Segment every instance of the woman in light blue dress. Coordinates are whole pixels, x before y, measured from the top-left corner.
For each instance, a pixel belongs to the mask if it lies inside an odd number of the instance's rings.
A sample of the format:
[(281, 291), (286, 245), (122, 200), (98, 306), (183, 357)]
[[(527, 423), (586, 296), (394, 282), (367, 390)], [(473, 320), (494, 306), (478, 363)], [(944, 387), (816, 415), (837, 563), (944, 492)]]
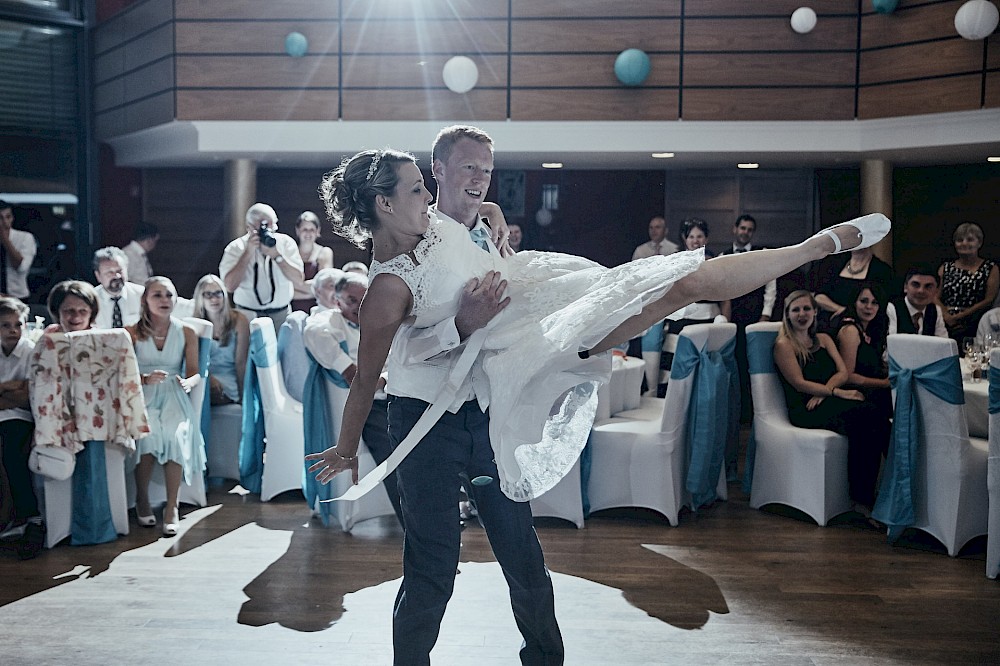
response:
[(249, 324), (245, 316), (231, 308), (224, 284), (218, 276), (210, 274), (202, 277), (196, 285), (193, 298), (194, 316), (210, 321), (213, 325), (213, 336), (209, 369), (209, 383), (211, 405), (221, 405), (241, 402), (242, 391), (249, 346)]
[(194, 330), (171, 316), (176, 302), (176, 291), (172, 282), (165, 277), (153, 276), (146, 281), (142, 299), (140, 319), (135, 325), (127, 328), (132, 338), (139, 366), (143, 391), (151, 433), (136, 443), (139, 460), (136, 470), (136, 511), (139, 524), (150, 527), (156, 523), (147, 493), (155, 463), (163, 466), (167, 500), (163, 515), (163, 535), (175, 536), (178, 528), (178, 494), (182, 478), (188, 484), (206, 468), (205, 445), (188, 394), (200, 380), (198, 361), (198, 339)]

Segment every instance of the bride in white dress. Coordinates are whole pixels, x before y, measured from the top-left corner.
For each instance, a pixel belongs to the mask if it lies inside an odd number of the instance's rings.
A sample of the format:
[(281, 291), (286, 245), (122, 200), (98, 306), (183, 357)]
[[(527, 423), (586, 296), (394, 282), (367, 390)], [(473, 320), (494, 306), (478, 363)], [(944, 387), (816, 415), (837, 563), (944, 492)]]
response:
[[(831, 253), (874, 244), (888, 232), (889, 220), (877, 214), (832, 227), (793, 247), (720, 257), (705, 262), (703, 250), (646, 258), (609, 269), (586, 259), (560, 253), (525, 251), (506, 258), (479, 249), (464, 225), (428, 214), (432, 199), (411, 154), (387, 150), (365, 151), (348, 159), (323, 184), (327, 207), (339, 233), (359, 243), (373, 238), (372, 282), (360, 313), (361, 331), (357, 376), (352, 384), (337, 445), (307, 458), (316, 461), (309, 469), (324, 483), (348, 468), (357, 482), (356, 451), (380, 373), (397, 330), (405, 323), (427, 328), (457, 313), (462, 294), (482, 283), (510, 297), (498, 315), (465, 343), (483, 345), (471, 371), (485, 381), (476, 382), (476, 393), (487, 391), (490, 411), (490, 435), (503, 492), (513, 500), (527, 501), (551, 488), (572, 466), (586, 442), (595, 414), (597, 385), (608, 380), (611, 371), (610, 354), (601, 354), (697, 299), (719, 301), (734, 298), (796, 268)], [(486, 204), (482, 214), (503, 219), (497, 207)], [(453, 399), (445, 389), (435, 403)]]

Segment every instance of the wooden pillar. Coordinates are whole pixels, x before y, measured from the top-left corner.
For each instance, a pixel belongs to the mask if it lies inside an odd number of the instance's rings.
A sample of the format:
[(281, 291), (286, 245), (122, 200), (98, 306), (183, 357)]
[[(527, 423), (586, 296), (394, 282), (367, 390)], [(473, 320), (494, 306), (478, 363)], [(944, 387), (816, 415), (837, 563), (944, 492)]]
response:
[(226, 162), (224, 169), (224, 217), (227, 227), (226, 238), (231, 239), (236, 238), (246, 233), (245, 216), (246, 212), (256, 201), (256, 161), (248, 159), (234, 159)]
[[(862, 160), (860, 172), (861, 190), (861, 214), (881, 213), (892, 219), (893, 215), (893, 167), (891, 163), (884, 160)], [(893, 261), (892, 232), (884, 239), (873, 247), (873, 254), (891, 265)]]

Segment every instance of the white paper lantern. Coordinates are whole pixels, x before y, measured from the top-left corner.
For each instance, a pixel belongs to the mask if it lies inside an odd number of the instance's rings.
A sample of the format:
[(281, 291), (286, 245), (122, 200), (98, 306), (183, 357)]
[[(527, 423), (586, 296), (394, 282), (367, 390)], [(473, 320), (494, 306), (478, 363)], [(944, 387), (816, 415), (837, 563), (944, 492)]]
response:
[(541, 208), (536, 212), (535, 219), (537, 224), (542, 227), (547, 227), (552, 223), (553, 219), (552, 213), (549, 209)]
[(790, 21), (792, 29), (797, 33), (802, 34), (806, 34), (812, 31), (816, 25), (817, 21), (817, 16), (814, 10), (808, 7), (800, 7), (792, 13)]
[(474, 88), (478, 80), (478, 68), (474, 61), (465, 56), (454, 56), (445, 63), (442, 73), (444, 81), (449, 90), (461, 94), (465, 93)]
[(993, 3), (986, 0), (970, 0), (962, 5), (956, 13), (954, 21), (957, 32), (964, 38), (968, 40), (979, 40), (984, 39), (994, 32), (1000, 22), (1000, 11)]

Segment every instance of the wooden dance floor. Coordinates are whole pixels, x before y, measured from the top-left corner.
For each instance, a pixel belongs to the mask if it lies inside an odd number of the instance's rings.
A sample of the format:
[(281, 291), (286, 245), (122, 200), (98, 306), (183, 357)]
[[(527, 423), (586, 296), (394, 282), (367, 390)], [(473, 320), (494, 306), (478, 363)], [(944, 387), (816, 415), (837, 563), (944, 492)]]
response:
[[(950, 558), (928, 537), (908, 534), (897, 548), (852, 513), (821, 529), (789, 509), (781, 513), (754, 511), (734, 484), (734, 499), (682, 517), (677, 529), (652, 512), (628, 510), (598, 513), (582, 531), (558, 520), (539, 520), (538, 530), (552, 573), (568, 665), (696, 664), (847, 665), (1000, 663), (1000, 583), (984, 576), (985, 537), (972, 541), (958, 558)], [(0, 551), (0, 664), (22, 664), (316, 664), (389, 665), (391, 612), (400, 574), (401, 530), (387, 517), (360, 523), (352, 535), (322, 527), (291, 492), (263, 505), (256, 498), (227, 492), (231, 484), (211, 491), (207, 509), (184, 508), (180, 536), (170, 539), (133, 524), (132, 533), (114, 543), (89, 547), (59, 546), (31, 561), (18, 561), (11, 546)], [(461, 570), (433, 657), (435, 665), (515, 665), (520, 642), (507, 601), (505, 584), (481, 528), (475, 523), (464, 531)]]

